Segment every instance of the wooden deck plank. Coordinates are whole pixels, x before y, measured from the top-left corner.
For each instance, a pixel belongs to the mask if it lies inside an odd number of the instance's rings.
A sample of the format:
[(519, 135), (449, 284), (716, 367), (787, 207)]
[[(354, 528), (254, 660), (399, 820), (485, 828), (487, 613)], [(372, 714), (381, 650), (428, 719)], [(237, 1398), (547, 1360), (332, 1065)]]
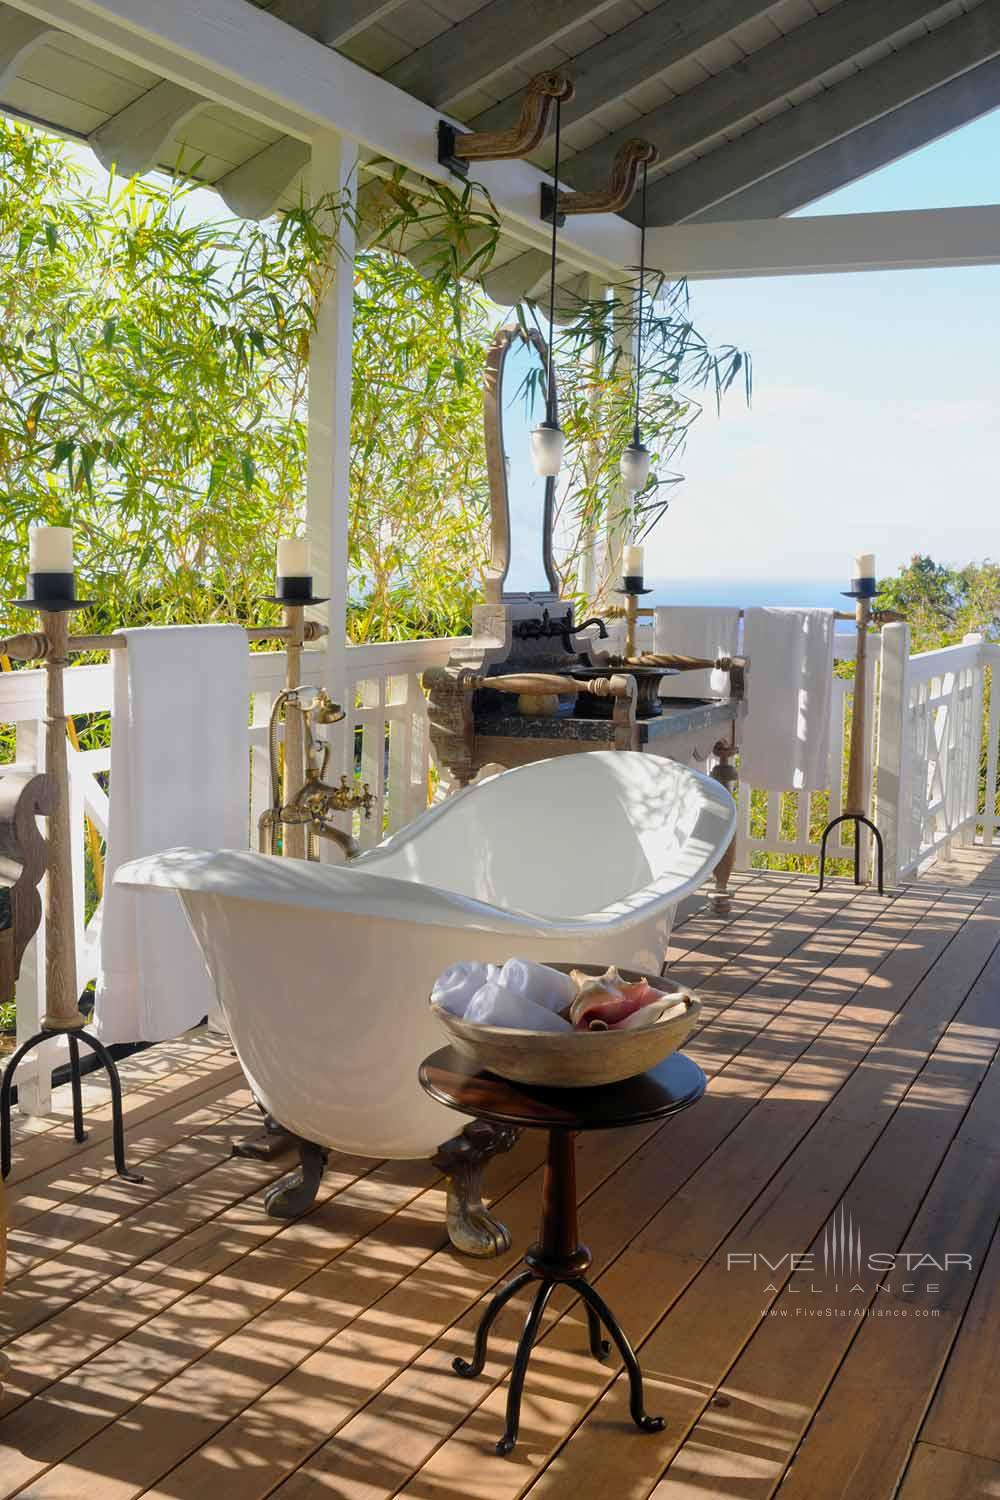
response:
[(253, 1104), (245, 1083), (217, 1105), (185, 1113), (185, 1123), (191, 1131), (143, 1159), (144, 1181), (136, 1184), (113, 1175), (100, 1177), (92, 1184), (19, 1222), (15, 1216), (9, 1243), (8, 1285), (45, 1261), (68, 1255), (72, 1247), (83, 1245), (89, 1239), (116, 1226), (204, 1172), (213, 1171), (227, 1151), (235, 1125), (237, 1129), (253, 1119)]
[[(249, 1091), (241, 1074), (235, 1077), (228, 1074), (205, 1091), (176, 1104), (156, 1115), (132, 1125), (127, 1136), (129, 1164), (140, 1170), (168, 1147), (184, 1140), (206, 1122), (245, 1109), (250, 1099)], [(104, 1186), (116, 1177), (112, 1145), (108, 1140), (78, 1147), (74, 1155), (23, 1182), (11, 1207), (10, 1224), (20, 1228), (78, 1199), (85, 1193)]]
[[(412, 1400), (414, 1388), (432, 1376), (448, 1385), (451, 1355), (460, 1350), (449, 1341), (429, 1353), (427, 1366), (422, 1359), (397, 1386), (391, 1388), (362, 1416), (361, 1431), (369, 1433), (372, 1449), (367, 1452), (368, 1463), (365, 1469), (365, 1490), (373, 1496), (383, 1494), (383, 1488), (371, 1478), (375, 1455), (386, 1430), (395, 1422), (398, 1427), (408, 1425), (403, 1414)], [(671, 1126), (669, 1147), (676, 1158), (693, 1166), (699, 1161), (708, 1112), (725, 1117), (730, 1125), (736, 1125), (750, 1110), (755, 1094), (766, 1089), (768, 1080), (762, 1058), (757, 1058), (757, 1066), (735, 1086), (739, 1093), (751, 1096), (741, 1100), (717, 1096), (715, 1090), (725, 1070), (714, 1079), (705, 1102), (689, 1114), (682, 1117)], [(345, 1428), (342, 1437), (327, 1444), (318, 1459), (308, 1464), (295, 1479), (289, 1481), (278, 1493), (290, 1500), (312, 1493), (310, 1486), (316, 1482), (317, 1475), (336, 1473), (349, 1452), (356, 1455), (364, 1439), (356, 1434), (353, 1422)], [(700, 1197), (692, 1185), (724, 1154), (717, 1149), (707, 1162), (673, 1198), (671, 1207), (660, 1208), (650, 1228), (634, 1237), (634, 1243), (624, 1260), (629, 1260), (632, 1252), (682, 1199)], [(421, 1471), (414, 1493), (437, 1493), (442, 1477), (435, 1467), (429, 1466)], [(455, 1403), (463, 1400), (460, 1392), (452, 1395), (450, 1407), (443, 1404), (442, 1420), (449, 1423), (448, 1432), (456, 1427)], [(781, 1044), (785, 1040), (779, 1037), (778, 1072), (785, 1072), (794, 1059)], [(472, 1405), (482, 1400), (489, 1390), (485, 1374), (482, 1381), (474, 1383), (481, 1388), (476, 1399), (473, 1386), (465, 1389)], [(633, 1266), (634, 1279), (646, 1280), (650, 1262), (643, 1259), (640, 1252), (638, 1268)], [(677, 1265), (683, 1267), (690, 1277), (698, 1265), (691, 1256), (677, 1256)], [(576, 1329), (569, 1337), (575, 1359), (580, 1350), (582, 1334)], [(606, 1385), (610, 1377), (603, 1372), (594, 1371), (592, 1378)], [(412, 1454), (418, 1443), (418, 1437), (411, 1433), (406, 1444)], [(391, 1477), (398, 1478), (398, 1458), (394, 1451), (394, 1461), (390, 1469)], [(431, 1456), (433, 1445), (421, 1455), (421, 1461)], [(799, 1052), (809, 1044), (807, 1037), (800, 1042)], [(548, 1348), (549, 1341), (544, 1340), (539, 1353)], [(447, 1436), (447, 1432), (436, 1432), (437, 1440)], [(451, 1441), (460, 1444), (464, 1441), (460, 1436)], [(729, 1134), (726, 1142), (733, 1140), (735, 1134)], [(697, 1056), (696, 1049), (690, 1048), (691, 1055)], [(918, 913), (914, 912), (910, 918), (911, 922)], [(590, 1233), (585, 1222), (585, 1233)]]
[[(443, 1195), (437, 1194), (433, 1241), (420, 1259), (435, 1262), (430, 1272), (421, 1264), (415, 1271), (399, 1256), (388, 1293), (383, 1289), (371, 1313), (362, 1303), (354, 1315), (325, 1329), (321, 1317), (308, 1318), (308, 1331), (291, 1347), (275, 1340), (267, 1326), (224, 1340), (208, 1355), (157, 1387), (154, 1393), (129, 1411), (129, 1421), (103, 1431), (31, 1485), (32, 1496), (80, 1495), (84, 1475), (113, 1475), (115, 1500), (141, 1493), (256, 1397), (279, 1381), (285, 1400), (290, 1380), (305, 1388), (291, 1398), (300, 1422), (309, 1390), (324, 1389), (322, 1422), (332, 1422), (338, 1397), (367, 1399), (367, 1382), (380, 1369), (388, 1379), (395, 1370), (394, 1360), (407, 1364), (424, 1329), (424, 1316), (433, 1318), (457, 1296), (468, 1305), (517, 1259), (516, 1251), (496, 1261), (470, 1262), (443, 1248)], [(579, 1151), (583, 1191), (597, 1191), (654, 1128), (649, 1126), (624, 1138), (593, 1137)], [(501, 1202), (499, 1211), (524, 1245), (536, 1217), (541, 1171), (537, 1169)], [(311, 1352), (307, 1339), (330, 1346), (317, 1355)], [(364, 1352), (367, 1335), (378, 1347), (371, 1357)], [(87, 1490), (96, 1497), (101, 1493), (91, 1479)], [(210, 1402), (197, 1396), (208, 1389), (212, 1394)], [(301, 1225), (314, 1223), (313, 1213)]]
[[(769, 1102), (779, 1123), (785, 1107), (814, 1105), (816, 1120), (726, 1236), (713, 1246), (712, 1231), (725, 1233), (725, 1220), (707, 1183), (667, 1205), (653, 1233), (639, 1237), (634, 1248), (643, 1257), (630, 1266), (628, 1256), (612, 1269), (605, 1294), (612, 1305), (631, 1302), (630, 1323), (651, 1377), (649, 1403), (667, 1416), (667, 1431), (637, 1446), (630, 1442), (623, 1382), (619, 1378), (572, 1436), (565, 1468), (559, 1456), (530, 1491), (532, 1498), (558, 1496), (569, 1471), (584, 1473), (593, 1493), (613, 1485), (616, 1496), (645, 1497), (724, 1378), (729, 1365), (756, 1330), (769, 1298), (761, 1295), (758, 1285), (728, 1271), (727, 1254), (759, 1250), (775, 1262), (790, 1249), (805, 1251), (863, 1157), (882, 1125), (873, 1108), (885, 1083), (881, 1068), (895, 1055), (885, 1034), (893, 1029), (883, 1014), (881, 1036), (865, 1035), (863, 1004), (848, 1003), (746, 1122), (747, 1133), (758, 1134), (758, 1117)], [(913, 947), (898, 948), (873, 975), (894, 988), (897, 1011), (923, 986), (914, 979), (924, 965)], [(864, 1068), (873, 1084), (867, 1099), (858, 1097), (852, 1110), (847, 1090)], [(647, 1289), (658, 1284), (666, 1293), (659, 1305)], [(742, 1178), (722, 1165), (727, 1184)], [(736, 1203), (729, 1224), (743, 1211), (745, 1199)], [(775, 1296), (784, 1276), (774, 1276)]]
[[(987, 1254), (1000, 1187), (1000, 1064), (989, 1067), (998, 1034), (989, 1003), (1000, 974), (1000, 851), (964, 850), (886, 900), (838, 881), (817, 897), (809, 877), (743, 875), (727, 918), (699, 911), (674, 931), (669, 972), (704, 995), (704, 1024), (686, 1048), (712, 1075), (707, 1099), (683, 1117), (625, 1139), (589, 1137), (579, 1144), (584, 1230), (595, 1253), (594, 1276), (640, 1347), (651, 1385), (647, 1405), (668, 1415), (668, 1432), (641, 1436), (628, 1426), (622, 1380), (589, 1359), (579, 1307), (556, 1300), (529, 1372), (520, 1446), (507, 1462), (492, 1456), (521, 1307), (502, 1318), (482, 1380), (457, 1381), (449, 1358), (465, 1350), (484, 1300), (532, 1235), (539, 1191), (539, 1140), (532, 1134), (492, 1169), (517, 1249), (499, 1262), (469, 1263), (444, 1245), (441, 1186), (428, 1164), (335, 1162), (317, 1209), (292, 1225), (266, 1219), (260, 1193), (285, 1164), (226, 1161), (227, 1136), (248, 1122), (240, 1074), (221, 1043), (203, 1037), (146, 1053), (126, 1087), (130, 1140), (150, 1165), (150, 1202), (113, 1177), (98, 1085), (93, 1116), (105, 1133), (77, 1148), (58, 1114), (23, 1131), (14, 1200), (20, 1270), (0, 1304), (13, 1369), (0, 1408), (0, 1496), (35, 1500), (266, 1500), (377, 1500), (405, 1493), (412, 1500), (660, 1500), (831, 1499), (916, 1500), (1000, 1494), (989, 1394), (995, 1367), (992, 1344), (1000, 1247)], [(775, 1314), (795, 1297), (781, 1272), (766, 1299), (725, 1263), (729, 1251), (814, 1247), (839, 1200), (873, 1237), (944, 1244), (947, 1225), (977, 1248), (978, 1282), (947, 1294), (938, 1319), (911, 1319), (891, 1356), (877, 1346), (874, 1319), (853, 1328), (783, 1327)], [(892, 1419), (879, 1424), (878, 1382), (892, 1393)]]
[(898, 1500), (996, 1500), (1000, 1495), (1000, 1462), (920, 1441), (916, 1447), (903, 1483), (898, 1493)]
[[(869, 903), (872, 909), (868, 911), (863, 900), (861, 906), (862, 915), (855, 919), (852, 924), (847, 924), (847, 929), (844, 935), (844, 942), (850, 941), (850, 939), (858, 930), (858, 921), (864, 922), (864, 918), (869, 918), (874, 911), (874, 903)], [(746, 1034), (738, 1035), (738, 1040), (736, 1040), (736, 1046), (740, 1047), (745, 1046), (750, 1038), (750, 1031)], [(325, 1435), (326, 1428), (321, 1428), (321, 1433), (319, 1433), (318, 1440)], [(188, 1477), (184, 1483), (187, 1487), (192, 1481)], [(537, 1184), (535, 1184), (531, 1191), (537, 1191)], [(705, 1137), (702, 1133), (702, 1140), (704, 1146), (705, 1144)], [(727, 1124), (722, 1120), (721, 1125)], [(708, 1149), (711, 1149), (711, 1145), (708, 1145)], [(881, 908), (883, 903), (879, 903)]]
[[(793, 1277), (718, 1389), (725, 1407), (708, 1406), (654, 1493), (657, 1500), (679, 1500), (690, 1488), (725, 1473), (727, 1495), (744, 1500), (765, 1500), (774, 1494), (812, 1416), (830, 1384), (868, 1309), (877, 1318), (881, 1312), (880, 1275), (858, 1269), (841, 1283), (822, 1273), (823, 1237), (819, 1235), (808, 1248), (818, 1272)], [(1000, 1069), (992, 1069), (1000, 1039), (995, 997), (1000, 979), (1000, 950), (995, 952), (840, 1202), (841, 1210), (864, 1236), (866, 1246), (894, 1253), (900, 1244), (956, 1133), (971, 1119), (1000, 1112)], [(906, 1283), (905, 1273), (887, 1278), (889, 1286)], [(1000, 1156), (994, 1186), (1000, 1189)]]
[[(1000, 1239), (995, 1239), (986, 1259), (949, 1360), (920, 1433), (920, 1442), (936, 1449), (955, 1449), (1000, 1463), (1000, 1418), (995, 1397), (1000, 1383)], [(976, 1173), (976, 1192), (982, 1191), (981, 1176)]]

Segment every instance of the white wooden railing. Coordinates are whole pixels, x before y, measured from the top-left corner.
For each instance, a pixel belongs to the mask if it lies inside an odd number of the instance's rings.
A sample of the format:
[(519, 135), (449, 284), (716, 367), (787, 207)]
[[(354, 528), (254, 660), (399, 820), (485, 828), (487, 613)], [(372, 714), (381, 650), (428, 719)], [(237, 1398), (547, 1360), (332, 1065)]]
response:
[[(869, 653), (869, 689), (875, 704), (869, 758), (873, 772), (875, 817), (885, 837), (888, 882), (907, 878), (938, 853), (978, 837), (992, 844), (1000, 834), (997, 810), (1000, 691), (989, 692), (989, 679), (998, 680), (1000, 648), (970, 636), (961, 646), (910, 657), (908, 627), (897, 624), (883, 629), (881, 649)], [(366, 849), (413, 819), (441, 789), (430, 747), (426, 701), (419, 679), (425, 668), (444, 663), (457, 642), (446, 639), (359, 646), (346, 651), (346, 733), (338, 737), (346, 771), (359, 767), (375, 798), (371, 819), (354, 818), (354, 831)], [(96, 976), (101, 906), (85, 920), (85, 816), (106, 839), (110, 801), (101, 781), (110, 768), (110, 748), (80, 752), (68, 746), (72, 810), (72, 849), (78, 973), (82, 983)], [(816, 808), (807, 794), (769, 794), (764, 829), (751, 825), (751, 787), (741, 787), (737, 864), (744, 868), (764, 855), (818, 856)], [(273, 700), (284, 684), (285, 654), (276, 652), (251, 655), (249, 844), (255, 843), (256, 822), (268, 799), (267, 722)], [(35, 669), (0, 674), (0, 722), (16, 726), (16, 764), (33, 768), (40, 764), (45, 676)], [(853, 693), (852, 680), (836, 677), (833, 686), (829, 803), (826, 816), (833, 818), (842, 810), (842, 777)], [(67, 713), (80, 716), (111, 709), (111, 667), (76, 666), (65, 673)], [(17, 993), (19, 1041), (36, 1031), (41, 1013), (45, 926), (25, 956)], [(18, 1074), (20, 1096), (31, 1112), (47, 1110), (50, 1070), (60, 1056), (59, 1040), (49, 1043), (43, 1068), (26, 1060)], [(325, 652), (304, 652), (303, 679), (318, 686), (325, 668)], [(797, 796), (792, 836), (782, 829), (782, 797)], [(837, 635), (837, 659), (852, 660), (855, 646), (853, 632)], [(985, 725), (985, 796), (981, 798), (980, 757)], [(831, 842), (830, 857), (850, 855), (850, 845)]]
[(885, 837), (887, 866), (894, 882), (911, 876), (938, 855), (974, 841), (981, 825), (989, 843), (996, 827), (996, 758), (998, 730), (996, 692), (987, 718), (989, 766), (984, 812), (980, 812), (980, 774), (985, 708), (985, 668), (1000, 658), (1000, 650), (977, 635), (967, 636), (963, 644), (910, 656), (908, 626), (895, 624), (883, 630), (876, 793), (876, 819)]

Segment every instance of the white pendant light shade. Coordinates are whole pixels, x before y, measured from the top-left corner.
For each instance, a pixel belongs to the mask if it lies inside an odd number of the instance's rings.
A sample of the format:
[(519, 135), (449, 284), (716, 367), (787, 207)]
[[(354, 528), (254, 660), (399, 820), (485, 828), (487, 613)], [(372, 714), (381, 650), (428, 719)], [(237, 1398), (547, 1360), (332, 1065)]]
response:
[(531, 451), (532, 461), (536, 474), (542, 477), (556, 476), (560, 471), (564, 448), (564, 434), (556, 421), (544, 420), (535, 427), (531, 434)]
[(651, 457), (648, 449), (639, 441), (635, 441), (623, 450), (620, 461), (620, 472), (626, 489), (631, 492), (639, 491), (644, 487), (649, 477)]

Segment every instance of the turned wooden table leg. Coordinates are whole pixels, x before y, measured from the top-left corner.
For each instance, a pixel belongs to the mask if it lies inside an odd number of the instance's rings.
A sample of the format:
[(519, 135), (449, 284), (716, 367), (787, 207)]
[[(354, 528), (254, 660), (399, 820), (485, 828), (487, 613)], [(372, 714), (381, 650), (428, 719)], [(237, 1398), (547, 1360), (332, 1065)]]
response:
[[(731, 910), (732, 900), (728, 887), (735, 863), (737, 837), (735, 828), (730, 843), (714, 871), (715, 891), (713, 898), (713, 910), (722, 916)], [(737, 749), (735, 741), (718, 741), (713, 748), (713, 753), (717, 758), (717, 762), (710, 775), (734, 797), (739, 779), (737, 770), (731, 763)]]

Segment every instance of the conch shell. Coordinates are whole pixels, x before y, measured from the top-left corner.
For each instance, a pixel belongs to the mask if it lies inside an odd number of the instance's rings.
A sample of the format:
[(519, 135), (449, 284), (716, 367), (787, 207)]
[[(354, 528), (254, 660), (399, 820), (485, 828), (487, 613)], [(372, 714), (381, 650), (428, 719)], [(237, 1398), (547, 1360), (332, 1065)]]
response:
[(663, 992), (655, 988), (644, 979), (629, 983), (623, 980), (616, 967), (610, 966), (604, 975), (595, 977), (574, 969), (570, 976), (578, 988), (574, 999), (563, 1013), (576, 1029), (582, 1031), (616, 1029), (626, 1024), (631, 1016), (642, 1008), (663, 1000)]

